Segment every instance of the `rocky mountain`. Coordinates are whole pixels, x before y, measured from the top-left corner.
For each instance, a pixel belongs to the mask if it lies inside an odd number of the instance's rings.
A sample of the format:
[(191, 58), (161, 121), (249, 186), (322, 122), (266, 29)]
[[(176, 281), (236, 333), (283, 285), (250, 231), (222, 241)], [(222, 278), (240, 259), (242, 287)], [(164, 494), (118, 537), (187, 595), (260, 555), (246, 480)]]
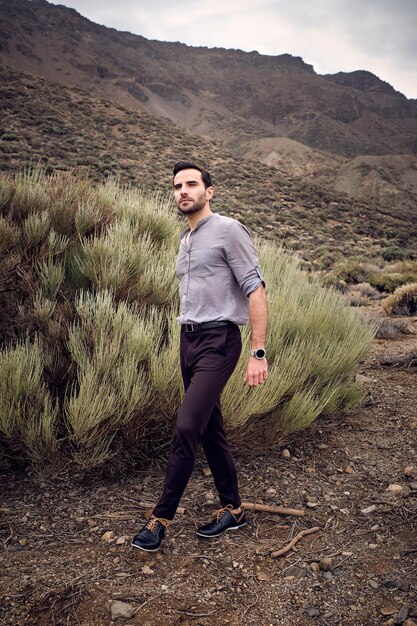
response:
[[(390, 202), (394, 196), (399, 206), (416, 207), (417, 158), (408, 158), (405, 172), (398, 176), (398, 169), (403, 161), (397, 160), (393, 173), (387, 159), (384, 166), (391, 181), (390, 193), (385, 197), (384, 185), (369, 185), (369, 172), (352, 164), (348, 167), (349, 160), (368, 155), (417, 155), (417, 101), (408, 99), (379, 78), (366, 71), (320, 76), (300, 58), (288, 55), (270, 56), (218, 48), (191, 47), (178, 43), (151, 41), (139, 36), (95, 24), (71, 9), (50, 4), (44, 0), (0, 0), (0, 62), (63, 84), (87, 90), (89, 94), (114, 101), (131, 109), (168, 118), (177, 125), (207, 139), (219, 139), (237, 154), (255, 155), (260, 146), (275, 146), (270, 153), (263, 151), (262, 161), (280, 168), (285, 175), (298, 175), (369, 201)], [(330, 156), (327, 164), (314, 173), (303, 146)], [(295, 146), (293, 142), (303, 144), (296, 150), (305, 157), (292, 170), (286, 158), (288, 145)], [(367, 161), (374, 178), (379, 179), (381, 168), (378, 161)], [(411, 185), (403, 184), (402, 179), (411, 180)]]
[(216, 190), (213, 208), (244, 222), (253, 232), (282, 243), (314, 266), (320, 266), (322, 253), (327, 260), (356, 255), (378, 258), (386, 248), (397, 248), (411, 253), (417, 246), (417, 213), (395, 207), (381, 207), (377, 212), (374, 207), (290, 176), (283, 176), (274, 168), (250, 159), (242, 159), (218, 141), (210, 141), (192, 135), (187, 131), (178, 132), (178, 127), (173, 122), (102, 99), (89, 97), (83, 90), (68, 87), (16, 70), (0, 66), (0, 170), (12, 172), (38, 165), (50, 173), (63, 172), (63, 184), (70, 183), (72, 172), (80, 170), (95, 181), (114, 176), (122, 183), (168, 194), (172, 183), (172, 165), (179, 158), (196, 160), (212, 170)]

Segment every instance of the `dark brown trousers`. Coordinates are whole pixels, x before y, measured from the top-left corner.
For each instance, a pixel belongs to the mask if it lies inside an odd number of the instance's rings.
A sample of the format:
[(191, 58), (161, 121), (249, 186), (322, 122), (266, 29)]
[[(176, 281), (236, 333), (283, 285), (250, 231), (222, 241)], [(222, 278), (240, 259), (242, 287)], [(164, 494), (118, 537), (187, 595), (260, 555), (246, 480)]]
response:
[(202, 330), (202, 332), (181, 332), (180, 349), (181, 369), (185, 392), (184, 398), (178, 414), (171, 451), (169, 456), (163, 493), (153, 512), (155, 516), (169, 519), (173, 519), (180, 500), (194, 468), (197, 446), (200, 439), (223, 507), (230, 504), (237, 509), (241, 503), (239, 494), (236, 468), (225, 435), (220, 404), (220, 395), (225, 385), (236, 367), (241, 351), (241, 338), (238, 326), (231, 325)]

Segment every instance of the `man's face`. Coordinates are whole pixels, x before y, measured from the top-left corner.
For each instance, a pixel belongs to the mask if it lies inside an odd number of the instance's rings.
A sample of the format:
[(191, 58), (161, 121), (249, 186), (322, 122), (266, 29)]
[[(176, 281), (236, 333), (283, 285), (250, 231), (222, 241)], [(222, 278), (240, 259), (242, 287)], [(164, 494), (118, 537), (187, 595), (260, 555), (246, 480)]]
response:
[(200, 171), (195, 169), (183, 169), (175, 175), (173, 186), (174, 186), (174, 195), (175, 201), (180, 212), (186, 215), (196, 213), (204, 209), (213, 195), (213, 187), (205, 188)]

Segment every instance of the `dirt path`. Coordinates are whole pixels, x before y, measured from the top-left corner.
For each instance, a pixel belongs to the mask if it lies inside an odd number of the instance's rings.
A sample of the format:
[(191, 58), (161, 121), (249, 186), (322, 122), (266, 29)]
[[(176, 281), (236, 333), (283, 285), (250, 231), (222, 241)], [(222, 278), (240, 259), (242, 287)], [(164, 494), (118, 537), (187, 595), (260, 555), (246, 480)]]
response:
[[(382, 368), (379, 363), (381, 354), (397, 354), (417, 344), (415, 335), (388, 341), (377, 341), (359, 373), (369, 378), (370, 397), (365, 405), (340, 419), (319, 419), (311, 429), (294, 437), (288, 444), (289, 458), (283, 458), (281, 449), (254, 458), (237, 458), (243, 499), (304, 509), (305, 516), (299, 518), (249, 512), (249, 525), (239, 531), (214, 540), (199, 539), (194, 532), (196, 525), (209, 519), (217, 501), (209, 502), (213, 484), (203, 473), (204, 465), (201, 459), (182, 502), (187, 514), (177, 516), (159, 553), (148, 554), (129, 548), (129, 541), (148, 513), (137, 506), (139, 501), (154, 502), (162, 485), (163, 473), (160, 467), (104, 481), (75, 475), (39, 479), (29, 474), (3, 475), (0, 502), (0, 624), (81, 624), (86, 626), (111, 625), (111, 605), (117, 600), (130, 604), (135, 614), (121, 622), (126, 625), (277, 626), (369, 626), (417, 623), (417, 369)], [(302, 539), (285, 557), (273, 559), (270, 552), (283, 546), (300, 530), (317, 526), (322, 530)], [(386, 490), (391, 483), (403, 487), (398, 494)]]

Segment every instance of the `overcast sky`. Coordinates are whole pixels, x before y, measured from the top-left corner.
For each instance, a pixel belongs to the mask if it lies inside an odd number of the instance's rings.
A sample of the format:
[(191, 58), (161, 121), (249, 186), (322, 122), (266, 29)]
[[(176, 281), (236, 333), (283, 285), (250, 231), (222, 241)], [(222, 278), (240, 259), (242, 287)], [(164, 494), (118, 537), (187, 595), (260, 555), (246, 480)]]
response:
[(175, 0), (63, 0), (53, 0), (53, 4), (63, 4), (74, 9), (94, 22), (161, 41), (178, 41), (194, 46), (237, 48), (247, 51), (256, 50), (261, 54), (276, 55), (287, 53), (301, 57), (320, 74), (367, 69), (410, 98), (417, 98), (417, 0)]

